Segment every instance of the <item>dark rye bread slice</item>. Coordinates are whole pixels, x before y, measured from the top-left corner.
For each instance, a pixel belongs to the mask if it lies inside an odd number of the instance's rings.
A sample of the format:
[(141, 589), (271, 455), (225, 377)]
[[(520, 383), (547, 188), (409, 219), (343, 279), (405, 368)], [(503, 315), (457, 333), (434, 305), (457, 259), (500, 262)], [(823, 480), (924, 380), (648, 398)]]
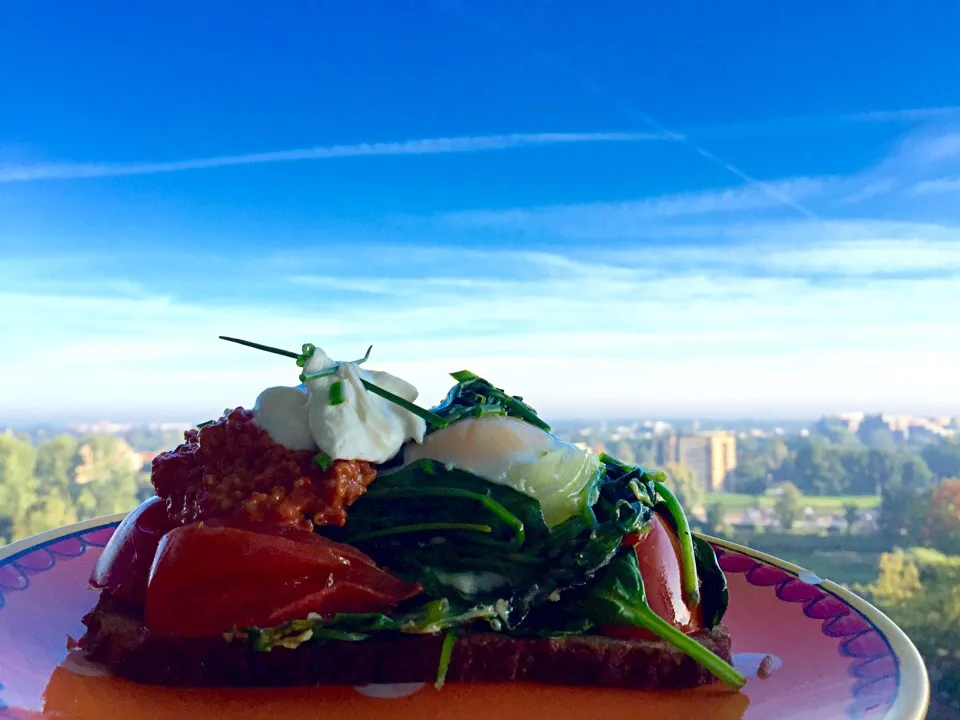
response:
[[(107, 666), (115, 674), (136, 682), (176, 686), (259, 686), (360, 685), (378, 683), (431, 682), (436, 678), (443, 635), (414, 635), (354, 642), (305, 643), (296, 649), (276, 648), (269, 652), (257, 652), (240, 643), (229, 643), (219, 638), (174, 638), (151, 635), (138, 612), (118, 607), (105, 598), (82, 620), (88, 629), (81, 643), (90, 658)], [(484, 632), (457, 639), (446, 678), (447, 682), (497, 682), (520, 681), (554, 684), (615, 687), (650, 690), (682, 689), (715, 682), (715, 678), (695, 661), (662, 641), (640, 641), (591, 636), (552, 638), (515, 638), (492, 632)], [(732, 659), (729, 631), (722, 626), (692, 636), (726, 661)]]

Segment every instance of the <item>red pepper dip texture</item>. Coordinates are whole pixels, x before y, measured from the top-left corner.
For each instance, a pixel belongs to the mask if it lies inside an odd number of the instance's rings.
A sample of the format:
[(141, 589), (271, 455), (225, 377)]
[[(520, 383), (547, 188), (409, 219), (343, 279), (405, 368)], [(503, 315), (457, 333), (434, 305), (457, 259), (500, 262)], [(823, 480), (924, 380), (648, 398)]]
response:
[(152, 481), (157, 493), (165, 502), (172, 522), (183, 525), (212, 518), (236, 519), (252, 522), (283, 523), (311, 531), (315, 525), (345, 525), (346, 508), (363, 494), (377, 474), (371, 463), (355, 460), (335, 460), (326, 470), (317, 465), (313, 451), (291, 451), (273, 441), (265, 431), (253, 422), (253, 412), (237, 407), (217, 421), (185, 432), (185, 442), (173, 450), (157, 456), (152, 462)]

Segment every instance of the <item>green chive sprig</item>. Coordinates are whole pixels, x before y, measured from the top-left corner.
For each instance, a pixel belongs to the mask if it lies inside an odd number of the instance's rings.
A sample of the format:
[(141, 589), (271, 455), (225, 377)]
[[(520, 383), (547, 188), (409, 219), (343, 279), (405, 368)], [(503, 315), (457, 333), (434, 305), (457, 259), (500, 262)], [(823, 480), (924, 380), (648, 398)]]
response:
[[(391, 392), (365, 380), (361, 379), (362, 384), (368, 391), (381, 397), (421, 418), (426, 422), (437, 428), (446, 427), (449, 423), (437, 414), (416, 405)], [(221, 339), (263, 351), (291, 358), (296, 359), (298, 367), (303, 367), (308, 359), (316, 352), (316, 346), (310, 343), (304, 344), (300, 354), (278, 348), (227, 336), (218, 336)], [(335, 375), (339, 369), (339, 365), (313, 373), (301, 373), (299, 377), (301, 382), (306, 382), (324, 377)], [(356, 360), (355, 364), (362, 364), (368, 360), (372, 349), (371, 344), (362, 359)], [(334, 392), (331, 387), (331, 398)], [(334, 405), (339, 404), (331, 401)]]

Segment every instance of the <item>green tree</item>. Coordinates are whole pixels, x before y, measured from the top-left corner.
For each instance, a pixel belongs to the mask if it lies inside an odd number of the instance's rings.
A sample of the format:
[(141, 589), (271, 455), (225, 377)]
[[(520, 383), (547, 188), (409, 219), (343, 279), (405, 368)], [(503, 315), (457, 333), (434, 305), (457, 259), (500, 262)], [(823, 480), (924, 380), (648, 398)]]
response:
[(874, 584), (860, 590), (889, 615), (910, 637), (923, 657), (931, 679), (931, 695), (930, 720), (943, 720), (960, 716), (960, 557), (950, 557), (928, 550), (915, 549), (905, 553), (900, 551), (881, 555), (879, 576)]
[(705, 496), (705, 490), (688, 466), (682, 464), (668, 463), (663, 469), (667, 477), (667, 485), (676, 496), (688, 514), (702, 506)]
[(851, 503), (844, 506), (844, 519), (846, 526), (846, 533), (849, 537), (853, 533), (853, 529), (859, 518), (859, 510), (856, 504)]
[(923, 448), (922, 457), (934, 475), (939, 478), (960, 477), (960, 438), (954, 439), (943, 439), (938, 443), (929, 445)]
[(69, 497), (54, 488), (53, 490), (43, 492), (37, 501), (26, 513), (19, 529), (19, 536), (28, 536), (48, 530), (77, 522), (78, 518), (76, 510)]
[(765, 459), (769, 468), (774, 469), (780, 467), (789, 455), (789, 449), (786, 443), (780, 439), (775, 438), (766, 441), (762, 446)]
[(76, 468), (75, 489), (77, 515), (81, 520), (130, 510), (137, 504), (138, 482), (141, 468), (138, 454), (121, 439), (109, 436), (89, 436), (81, 442), (78, 449), (79, 462)]
[(780, 439), (745, 438), (737, 444), (737, 466), (728, 477), (729, 486), (732, 491), (754, 495), (763, 495), (773, 482), (774, 474), (789, 456), (789, 447)]
[(811, 437), (802, 439), (797, 444), (795, 450), (779, 469), (775, 476), (778, 481), (791, 483), (803, 492), (812, 495), (839, 495), (844, 493), (847, 474), (842, 462), (840, 451), (822, 438)]
[(8, 435), (0, 435), (0, 537), (6, 543), (23, 535), (23, 524), (28, 510), (37, 501), (37, 486), (34, 470), (36, 454), (31, 444), (25, 440)]
[(61, 435), (39, 445), (36, 452), (35, 474), (39, 487), (45, 490), (52, 488), (56, 488), (68, 496), (74, 483), (76, 466), (78, 461), (77, 453), (78, 449), (78, 444), (75, 438), (69, 435)]
[(61, 435), (40, 444), (36, 451), (35, 475), (37, 484), (37, 500), (26, 513), (21, 534), (28, 535), (72, 523), (78, 520), (75, 505), (75, 475), (78, 458), (78, 447), (76, 439), (68, 435)]
[(899, 472), (899, 477), (895, 479), (903, 486), (918, 489), (924, 489), (930, 487), (933, 479), (933, 474), (926, 462), (921, 456), (913, 455), (906, 453), (898, 453), (900, 463)]
[(763, 495), (771, 484), (772, 476), (770, 469), (763, 458), (755, 456), (740, 456), (737, 462), (737, 467), (730, 473), (728, 481), (731, 491), (753, 495)]
[(780, 486), (780, 493), (775, 505), (775, 510), (781, 526), (786, 531), (790, 531), (802, 513), (804, 497), (800, 490), (796, 486), (791, 483), (785, 483)]
[(941, 484), (932, 491), (925, 527), (925, 537), (932, 546), (944, 552), (960, 554), (960, 478), (945, 479)]
[(857, 434), (861, 443), (869, 448), (878, 449), (894, 449), (897, 444), (893, 434), (886, 425), (880, 424), (873, 424), (865, 422), (860, 428)]
[(922, 543), (924, 538), (924, 528), (928, 516), (931, 497), (930, 493), (900, 486), (883, 488), (878, 521), (878, 528), (881, 535), (891, 546), (903, 547)]

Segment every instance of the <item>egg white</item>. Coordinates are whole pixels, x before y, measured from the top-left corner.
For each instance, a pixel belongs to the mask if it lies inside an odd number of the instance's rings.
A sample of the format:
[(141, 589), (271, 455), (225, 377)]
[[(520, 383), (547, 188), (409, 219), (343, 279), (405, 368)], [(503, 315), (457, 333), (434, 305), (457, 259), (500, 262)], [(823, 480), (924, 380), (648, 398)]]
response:
[(583, 510), (588, 492), (599, 471), (600, 463), (598, 456), (561, 440), (553, 435), (518, 418), (501, 416), (486, 416), (461, 420), (426, 436), (421, 444), (408, 444), (404, 451), (404, 465), (423, 459), (430, 459), (469, 472), (490, 482), (508, 486), (539, 501), (549, 527), (557, 525)]

